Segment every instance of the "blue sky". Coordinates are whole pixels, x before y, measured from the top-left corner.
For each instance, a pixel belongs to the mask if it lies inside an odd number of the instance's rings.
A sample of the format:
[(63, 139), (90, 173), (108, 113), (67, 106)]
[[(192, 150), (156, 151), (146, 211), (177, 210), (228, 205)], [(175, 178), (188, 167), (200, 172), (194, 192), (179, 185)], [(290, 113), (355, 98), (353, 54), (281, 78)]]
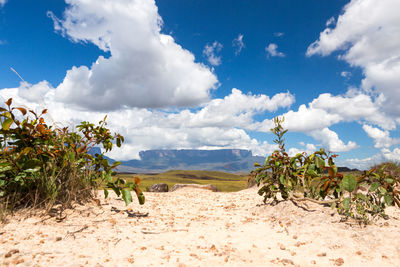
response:
[[(239, 148), (252, 150), (253, 154), (265, 155), (274, 151), (273, 137), (268, 131), (272, 126), (272, 118), (280, 114), (286, 117), (285, 125), (290, 131), (287, 137), (287, 149), (293, 154), (302, 151), (311, 152), (322, 147), (339, 154), (339, 164), (353, 167), (364, 168), (384, 160), (400, 160), (400, 135), (398, 128), (400, 120), (400, 18), (395, 11), (400, 9), (398, 0), (383, 0), (378, 2), (371, 0), (240, 1), (176, 0), (161, 1), (141, 0), (45, 0), (41, 1), (19, 0), (0, 0), (0, 86), (0, 99), (14, 98), (17, 103), (36, 108), (49, 107), (52, 121), (72, 127), (82, 120), (96, 120), (109, 113), (109, 127), (127, 137), (124, 147), (109, 155), (118, 159), (137, 158), (139, 150), (154, 149), (204, 149)], [(13, 68), (24, 78), (23, 83), (9, 67)]]

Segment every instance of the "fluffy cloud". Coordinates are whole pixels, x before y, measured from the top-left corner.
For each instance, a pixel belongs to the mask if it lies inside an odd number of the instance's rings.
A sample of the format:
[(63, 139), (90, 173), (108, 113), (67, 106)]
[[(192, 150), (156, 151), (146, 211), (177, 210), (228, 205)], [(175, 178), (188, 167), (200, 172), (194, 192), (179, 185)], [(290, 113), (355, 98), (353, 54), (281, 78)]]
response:
[(114, 110), (124, 107), (149, 107), (190, 106), (206, 102), (209, 97), (209, 93), (218, 83), (217, 77), (205, 65), (195, 62), (194, 55), (177, 44), (171, 36), (161, 33), (162, 21), (154, 1), (126, 0), (66, 0), (68, 5), (61, 20), (52, 13), (47, 14), (54, 20), (54, 29), (75, 42), (90, 42), (96, 45), (102, 50), (111, 54), (106, 58), (101, 56), (89, 67), (84, 66), (74, 67), (68, 71), (63, 81), (56, 89), (56, 98), (66, 103), (75, 105), (85, 109), (100, 110)]
[(383, 131), (378, 128), (373, 127), (369, 125), (363, 125), (363, 129), (367, 134), (368, 136), (374, 140), (375, 146), (377, 148), (389, 148), (394, 145), (399, 144), (400, 144), (400, 139), (391, 139), (389, 131)]
[[(175, 112), (142, 108), (130, 108), (126, 107), (108, 112), (108, 125), (113, 131), (121, 133), (127, 139), (122, 149), (116, 149), (108, 155), (117, 159), (128, 159), (137, 158), (141, 150), (152, 149), (206, 149), (235, 148), (250, 149), (256, 155), (265, 155), (275, 150), (277, 145), (262, 142), (250, 137), (247, 131), (254, 128), (254, 116), (267, 111), (275, 111), (281, 108), (288, 108), (294, 101), (294, 96), (289, 93), (281, 93), (273, 96), (244, 94), (239, 89), (233, 89), (231, 93), (224, 98), (212, 100), (195, 110), (185, 109)], [(105, 112), (82, 110), (65, 103), (58, 101), (55, 90), (49, 87), (46, 81), (32, 86), (23, 82), (19, 88), (1, 89), (0, 96), (4, 101), (10, 97), (14, 99), (15, 105), (25, 105), (37, 110), (47, 106), (51, 117), (47, 118), (61, 126), (68, 126), (73, 127), (83, 120), (92, 121), (99, 121), (105, 116)], [(39, 97), (41, 101), (36, 101)]]
[[(321, 94), (307, 105), (301, 104), (297, 111), (291, 110), (283, 114), (285, 118), (283, 126), (293, 132), (302, 132), (313, 137), (324, 145), (330, 150), (336, 152), (348, 151), (359, 147), (353, 140), (346, 143), (339, 139), (339, 135), (328, 128), (331, 126), (343, 122), (350, 122), (355, 121), (361, 123), (369, 123), (380, 126), (387, 131), (395, 129), (396, 125), (394, 121), (386, 119), (385, 114), (379, 109), (381, 98), (373, 100), (371, 96), (355, 91), (349, 90), (346, 95), (340, 95), (334, 96), (328, 93)], [(257, 129), (261, 131), (267, 131), (273, 126), (273, 122), (269, 119), (257, 124)]]
[(341, 121), (366, 121), (381, 126), (382, 128), (391, 130), (396, 128), (395, 122), (386, 119), (386, 115), (379, 109), (382, 99), (378, 98), (374, 101), (371, 96), (365, 94), (357, 93), (353, 94), (350, 90), (344, 97), (340, 95), (336, 96), (326, 93), (320, 95), (309, 104), (311, 109), (323, 110), (332, 116), (339, 116)]
[(303, 147), (301, 148), (291, 148), (288, 150), (288, 154), (291, 156), (294, 156), (298, 154), (298, 153), (302, 153), (304, 152), (308, 155), (312, 154), (313, 153), (317, 150), (317, 147), (313, 144), (305, 144), (302, 142), (299, 144)]
[(285, 57), (285, 54), (281, 52), (277, 51), (278, 45), (274, 43), (270, 43), (266, 48), (265, 46), (265, 50), (268, 54), (268, 58), (269, 56), (274, 57)]
[(328, 128), (324, 128), (321, 130), (315, 130), (311, 132), (310, 133), (311, 136), (317, 140), (321, 141), (322, 144), (327, 147), (329, 151), (336, 152), (343, 152), (352, 150), (358, 147), (358, 146), (355, 142), (351, 141), (350, 141), (346, 144), (341, 140), (339, 138), (337, 133), (333, 131)]
[(396, 148), (391, 151), (389, 149), (385, 149), (382, 151), (383, 155), (385, 158), (385, 160), (389, 161), (400, 162), (400, 148)]
[(203, 54), (207, 59), (210, 64), (214, 66), (217, 66), (221, 64), (221, 56), (217, 56), (216, 54), (220, 52), (222, 50), (223, 46), (219, 42), (215, 41), (211, 45), (207, 44), (206, 45), (203, 50)]
[(0, 0), (0, 8), (4, 6), (6, 4), (7, 0)]
[[(344, 7), (343, 14), (339, 16), (334, 28), (327, 27), (320, 35), (319, 39), (309, 46), (307, 52), (308, 56), (319, 54), (323, 56), (329, 55), (335, 51), (344, 51), (338, 56), (353, 66), (362, 67), (365, 77), (362, 83), (362, 89), (379, 95), (381, 94), (384, 99), (379, 107), (393, 117), (399, 119), (400, 115), (400, 96), (399, 92), (400, 84), (400, 16), (397, 14), (400, 9), (400, 1), (396, 0), (353, 0)], [(330, 24), (327, 26), (334, 26)]]
[(244, 47), (245, 46), (243, 40), (243, 34), (239, 34), (237, 38), (235, 38), (232, 42), (232, 44), (235, 49), (235, 55), (241, 54), (240, 53), (241, 51)]
[(340, 166), (346, 166), (350, 168), (355, 168), (361, 170), (366, 170), (375, 165), (383, 161), (384, 159), (382, 155), (378, 154), (376, 154), (376, 155), (362, 159), (356, 158), (352, 158), (344, 160), (338, 159), (338, 160), (334, 162)]

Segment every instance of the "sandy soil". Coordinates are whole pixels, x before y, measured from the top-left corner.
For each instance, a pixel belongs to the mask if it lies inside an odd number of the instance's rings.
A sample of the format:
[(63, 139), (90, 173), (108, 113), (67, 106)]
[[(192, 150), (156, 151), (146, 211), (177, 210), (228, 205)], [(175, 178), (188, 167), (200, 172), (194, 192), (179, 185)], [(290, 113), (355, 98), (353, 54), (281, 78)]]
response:
[[(75, 211), (64, 211), (67, 217), (59, 223), (56, 218), (34, 216), (23, 220), (23, 214), (18, 214), (5, 225), (0, 225), (0, 265), (39, 266), (234, 266), (394, 266), (400, 266), (400, 210), (393, 208), (388, 210), (391, 220), (380, 220), (373, 225), (362, 227), (339, 222), (341, 218), (330, 208), (311, 203), (306, 203), (299, 207), (289, 202), (282, 202), (275, 206), (262, 205), (262, 198), (256, 192), (255, 188), (233, 193), (218, 193), (200, 189), (185, 188), (174, 192), (164, 193), (145, 193), (147, 203), (143, 206), (133, 203), (126, 207), (121, 199), (113, 195), (106, 202), (101, 196), (101, 206), (94, 204), (76, 207)], [(140, 216), (148, 213), (147, 217)]]

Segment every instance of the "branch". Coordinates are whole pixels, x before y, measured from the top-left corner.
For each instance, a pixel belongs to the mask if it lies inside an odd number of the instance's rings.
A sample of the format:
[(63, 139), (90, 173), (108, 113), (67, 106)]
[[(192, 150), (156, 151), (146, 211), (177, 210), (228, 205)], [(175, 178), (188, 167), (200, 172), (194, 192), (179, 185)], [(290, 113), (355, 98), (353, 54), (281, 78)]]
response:
[(289, 198), (291, 201), (295, 201), (299, 202), (304, 201), (308, 201), (319, 204), (330, 204), (340, 202), (340, 200), (339, 199), (327, 200), (318, 200), (310, 198), (304, 197), (306, 198), (300, 198), (293, 197)]

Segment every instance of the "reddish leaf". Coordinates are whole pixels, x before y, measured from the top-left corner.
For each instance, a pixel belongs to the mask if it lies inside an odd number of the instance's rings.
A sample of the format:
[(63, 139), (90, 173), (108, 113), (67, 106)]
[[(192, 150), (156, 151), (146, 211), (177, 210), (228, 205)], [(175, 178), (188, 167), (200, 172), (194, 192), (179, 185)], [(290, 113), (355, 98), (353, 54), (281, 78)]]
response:
[(334, 177), (335, 175), (333, 168), (334, 167), (330, 167), (328, 170), (329, 175), (330, 177)]
[(327, 180), (323, 186), (323, 191), (326, 193), (327, 190), (332, 181), (333, 180), (328, 180), (328, 182)]
[(38, 132), (39, 131), (42, 135), (43, 134), (45, 133), (45, 129), (43, 125), (44, 124), (38, 124), (36, 128)]
[(134, 183), (136, 184), (140, 184), (141, 180), (139, 177), (134, 177)]
[(10, 98), (4, 103), (8, 106), (10, 106), (12, 103), (12, 98)]
[(20, 107), (16, 107), (12, 109), (17, 109), (18, 110), (24, 115), (26, 115), (27, 112), (25, 108)]

